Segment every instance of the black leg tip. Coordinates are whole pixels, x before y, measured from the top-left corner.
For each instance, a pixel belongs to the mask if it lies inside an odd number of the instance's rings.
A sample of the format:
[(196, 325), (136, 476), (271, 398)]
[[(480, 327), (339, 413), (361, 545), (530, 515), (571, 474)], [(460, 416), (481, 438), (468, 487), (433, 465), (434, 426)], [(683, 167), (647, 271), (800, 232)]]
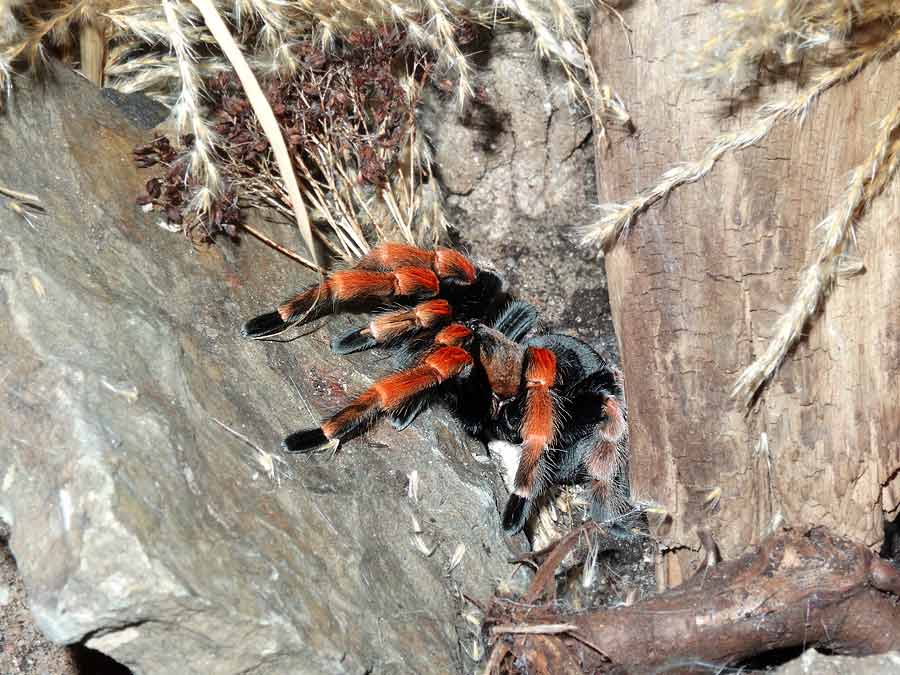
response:
[(418, 399), (415, 399), (402, 408), (394, 411), (390, 413), (389, 420), (393, 428), (399, 431), (406, 429), (416, 418), (419, 414), (427, 408), (430, 402), (430, 398), (424, 396)]
[(255, 339), (271, 336), (281, 332), (290, 326), (282, 320), (278, 312), (270, 312), (256, 317), (246, 322), (242, 327), (240, 332), (242, 337), (246, 338)]
[(519, 533), (524, 527), (527, 521), (530, 510), (530, 500), (522, 497), (518, 494), (512, 493), (509, 497), (504, 512), (502, 520), (502, 526), (507, 535), (513, 535)]
[(377, 346), (377, 341), (370, 335), (363, 335), (360, 329), (354, 328), (342, 334), (333, 337), (331, 341), (331, 348), (333, 353), (341, 355), (349, 354), (370, 349)]
[(283, 449), (290, 453), (308, 453), (328, 448), (336, 443), (332, 440), (328, 439), (320, 427), (312, 429), (299, 431), (292, 434), (285, 438), (282, 443)]

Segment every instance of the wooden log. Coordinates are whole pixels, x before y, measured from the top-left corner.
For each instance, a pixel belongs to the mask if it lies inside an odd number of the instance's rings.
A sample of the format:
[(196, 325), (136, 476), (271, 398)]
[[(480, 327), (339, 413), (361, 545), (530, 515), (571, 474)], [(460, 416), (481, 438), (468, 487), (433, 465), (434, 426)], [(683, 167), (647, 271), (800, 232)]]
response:
[[(708, 491), (721, 488), (720, 512), (709, 524), (726, 557), (738, 555), (747, 544), (760, 541), (780, 517), (790, 524), (822, 524), (865, 545), (877, 546), (883, 535), (883, 513), (895, 512), (900, 504), (900, 268), (899, 190), (888, 189), (857, 227), (858, 255), (866, 266), (863, 274), (841, 281), (751, 411), (729, 396), (738, 376), (765, 349), (776, 320), (790, 303), (818, 236), (814, 227), (846, 189), (849, 172), (864, 159), (877, 137), (876, 123), (896, 105), (900, 82), (900, 58), (896, 57), (823, 94), (804, 124), (783, 121), (758, 146), (725, 156), (704, 180), (681, 187), (642, 216), (605, 259), (612, 306), (626, 380), (632, 447), (631, 476), (634, 496), (660, 503), (672, 513), (674, 526), (664, 545), (674, 550), (697, 547), (691, 533)], [(733, 102), (732, 92), (686, 79), (682, 58), (719, 29), (727, 3), (689, 2), (614, 2), (632, 31), (628, 35), (615, 15), (597, 11), (591, 47), (598, 73), (623, 99), (637, 128), (635, 133), (610, 128), (610, 146), (597, 145), (597, 174), (601, 202), (623, 202), (656, 182), (662, 174), (682, 161), (698, 159), (717, 135), (746, 126), (758, 104), (793, 95), (812, 75), (801, 66), (748, 101)]]
[[(821, 647), (840, 654), (866, 655), (900, 648), (900, 606), (895, 595), (900, 588), (900, 571), (891, 563), (875, 556), (866, 547), (830, 533), (823, 528), (778, 532), (743, 557), (707, 568), (676, 588), (632, 605), (572, 614), (561, 613), (553, 607), (495, 602), (488, 612), (488, 625), (547, 626), (574, 626), (573, 630), (541, 635), (539, 642), (526, 635), (515, 638), (508, 659), (520, 658), (535, 672), (541, 672), (541, 664), (575, 664), (585, 671), (623, 669), (628, 672), (645, 672), (652, 667), (680, 665), (689, 670), (692, 664), (732, 665), (767, 652), (804, 647)], [(495, 647), (503, 651), (510, 646), (508, 641)]]

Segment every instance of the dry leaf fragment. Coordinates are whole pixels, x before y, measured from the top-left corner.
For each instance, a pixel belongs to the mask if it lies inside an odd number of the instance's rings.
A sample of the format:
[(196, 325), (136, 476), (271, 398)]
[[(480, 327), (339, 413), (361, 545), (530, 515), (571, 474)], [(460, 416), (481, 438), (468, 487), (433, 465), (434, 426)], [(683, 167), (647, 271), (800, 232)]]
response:
[(466, 552), (466, 545), (460, 542), (455, 549), (448, 565), (447, 573), (452, 572), (461, 562)]

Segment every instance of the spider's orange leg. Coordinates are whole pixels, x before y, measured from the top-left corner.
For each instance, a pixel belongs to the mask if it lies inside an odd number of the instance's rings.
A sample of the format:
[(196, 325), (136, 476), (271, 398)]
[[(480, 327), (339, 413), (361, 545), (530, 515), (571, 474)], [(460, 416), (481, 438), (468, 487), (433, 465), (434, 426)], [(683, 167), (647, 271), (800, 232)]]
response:
[(452, 279), (462, 283), (474, 282), (477, 272), (474, 264), (460, 252), (447, 248), (439, 248), (432, 250), (427, 250), (401, 243), (386, 243), (376, 247), (356, 263), (355, 268), (388, 271), (404, 267), (418, 267), (431, 270), (441, 279)]
[(417, 267), (404, 267), (389, 271), (379, 271), (359, 269), (344, 270), (333, 273), (322, 282), (301, 292), (279, 306), (276, 311), (261, 315), (247, 322), (242, 329), (242, 335), (253, 338), (267, 337), (281, 332), (291, 325), (301, 324), (354, 305), (369, 305), (404, 298), (425, 298), (437, 296), (440, 289), (439, 280), (433, 271)]
[(467, 285), (475, 281), (477, 271), (473, 263), (460, 253), (451, 249), (441, 248), (430, 251), (403, 244), (389, 243), (377, 247), (361, 259), (350, 269), (334, 272), (321, 283), (304, 290), (279, 306), (277, 310), (259, 316), (245, 323), (242, 329), (244, 337), (258, 339), (278, 334), (291, 326), (307, 322), (334, 312), (348, 309), (367, 310), (381, 303), (401, 299), (433, 298), (439, 294), (441, 281), (449, 280)]
[(319, 428), (297, 432), (286, 438), (283, 445), (290, 452), (307, 452), (329, 446), (334, 447), (338, 441), (361, 426), (374, 420), (380, 414), (390, 414), (400, 411), (447, 380), (467, 373), (473, 364), (472, 356), (463, 347), (439, 341), (445, 332), (451, 337), (462, 331), (448, 331), (456, 326), (463, 331), (469, 330), (458, 324), (447, 327), (438, 334), (437, 347), (426, 355), (419, 364), (381, 379), (337, 413), (326, 420)]
[(611, 396), (606, 398), (602, 405), (605, 420), (597, 426), (596, 442), (585, 458), (585, 466), (592, 479), (591, 490), (593, 498), (593, 510), (600, 515), (602, 520), (620, 515), (626, 502), (625, 496), (618, 491), (615, 480), (624, 469), (627, 455), (627, 429), (626, 415), (623, 402)]
[(444, 324), (449, 323), (453, 315), (452, 308), (446, 300), (435, 299), (421, 303), (410, 309), (384, 313), (375, 316), (366, 326), (355, 328), (333, 338), (331, 345), (334, 352), (340, 354), (348, 354), (392, 343), (400, 338), (409, 337), (420, 331), (439, 327)]
[(530, 513), (532, 503), (542, 488), (540, 476), (540, 462), (548, 446), (552, 444), (555, 435), (556, 419), (551, 389), (555, 382), (557, 369), (555, 353), (548, 349), (532, 347), (526, 350), (525, 382), (526, 390), (525, 408), (521, 428), (522, 452), (514, 482), (515, 489), (509, 498), (503, 515), (503, 527), (509, 532), (517, 532), (523, 527)]

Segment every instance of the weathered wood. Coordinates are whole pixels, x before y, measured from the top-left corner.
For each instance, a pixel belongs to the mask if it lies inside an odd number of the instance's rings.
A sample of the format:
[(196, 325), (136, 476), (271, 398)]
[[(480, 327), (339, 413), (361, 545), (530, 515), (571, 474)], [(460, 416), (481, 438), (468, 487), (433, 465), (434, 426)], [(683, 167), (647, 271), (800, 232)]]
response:
[[(789, 303), (816, 239), (812, 229), (845, 189), (849, 172), (863, 159), (876, 138), (874, 124), (896, 104), (900, 83), (900, 56), (890, 61), (829, 92), (818, 102), (804, 126), (782, 122), (760, 146), (724, 158), (704, 181), (680, 188), (668, 201), (646, 212), (606, 259), (611, 300), (626, 378), (631, 428), (633, 490), (636, 496), (661, 503), (674, 514), (669, 543), (672, 547), (698, 547), (691, 531), (708, 490), (722, 487), (721, 508), (709, 525), (728, 558), (761, 539), (779, 513), (789, 523), (814, 522), (872, 547), (882, 538), (882, 511), (895, 511), (900, 503), (900, 383), (900, 239), (898, 190), (888, 190), (858, 227), (859, 252), (866, 273), (840, 282), (797, 349), (790, 355), (749, 414), (729, 393), (738, 375), (765, 346), (776, 319)], [(762, 89), (759, 99), (746, 104), (729, 103), (728, 92), (685, 79), (682, 54), (702, 43), (716, 29), (721, 4), (695, 1), (622, 3), (620, 10), (631, 28), (632, 53), (619, 20), (598, 11), (591, 46), (600, 75), (624, 99), (636, 126), (636, 134), (610, 129), (611, 147), (596, 149), (600, 200), (622, 201), (653, 184), (663, 172), (682, 160), (696, 159), (719, 133), (745, 126), (757, 104), (796, 92), (796, 79)]]
[[(681, 664), (692, 673), (691, 664), (735, 664), (767, 652), (804, 647), (822, 647), (839, 654), (865, 655), (900, 648), (900, 611), (894, 594), (900, 584), (900, 571), (890, 563), (878, 558), (862, 545), (832, 535), (823, 528), (778, 532), (743, 557), (707, 568), (677, 588), (635, 604), (574, 614), (559, 613), (553, 605), (537, 606), (495, 602), (488, 610), (488, 622), (515, 623), (523, 633), (525, 627), (542, 624), (572, 626), (570, 631), (543, 635), (540, 640), (525, 636), (514, 639), (511, 652), (528, 666), (512, 672), (569, 672), (562, 665), (576, 658), (583, 673), (617, 668), (632, 672), (648, 672), (649, 667)], [(558, 671), (545, 665), (556, 664)]]

